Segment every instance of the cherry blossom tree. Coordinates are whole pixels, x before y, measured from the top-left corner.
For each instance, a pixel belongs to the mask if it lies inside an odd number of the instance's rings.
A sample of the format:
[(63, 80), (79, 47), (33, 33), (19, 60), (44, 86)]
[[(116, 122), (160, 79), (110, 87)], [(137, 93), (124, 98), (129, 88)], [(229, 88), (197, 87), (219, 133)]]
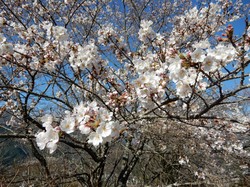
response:
[[(11, 118), (0, 127), (8, 130), (0, 134), (0, 138), (9, 139), (13, 138), (21, 140), (31, 148), (33, 157), (38, 160), (46, 177), (43, 185), (59, 186), (64, 183), (74, 181), (83, 186), (125, 186), (129, 184), (146, 185), (166, 185), (176, 183), (197, 182), (217, 182), (223, 183), (233, 177), (243, 177), (249, 169), (249, 118), (249, 89), (250, 56), (249, 50), (250, 42), (249, 5), (238, 0), (201, 1), (195, 4), (187, 0), (178, 1), (172, 0), (121, 0), (117, 1), (109, 0), (34, 0), (6, 1), (0, 0), (0, 97), (1, 115), (7, 114)], [(62, 165), (58, 165), (58, 171), (54, 173), (55, 169), (50, 167), (49, 157), (68, 161), (64, 167), (69, 168), (62, 172)], [(235, 34), (238, 19), (245, 20), (241, 35)]]

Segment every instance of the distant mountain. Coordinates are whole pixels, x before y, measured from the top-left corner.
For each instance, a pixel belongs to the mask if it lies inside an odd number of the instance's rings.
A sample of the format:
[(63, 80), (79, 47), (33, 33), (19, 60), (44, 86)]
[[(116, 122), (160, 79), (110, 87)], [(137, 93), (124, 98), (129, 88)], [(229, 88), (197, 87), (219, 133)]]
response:
[[(5, 168), (12, 165), (12, 164), (17, 163), (22, 161), (30, 155), (30, 154), (26, 145), (20, 141), (16, 139), (2, 138), (0, 138), (0, 171)], [(0, 117), (0, 134), (3, 134), (8, 133), (8, 132), (5, 127), (9, 128), (11, 127), (6, 126), (6, 120), (7, 122), (10, 118), (10, 116), (7, 112)]]
[(15, 141), (11, 140), (7, 140), (7, 141), (0, 144), (0, 150), (1, 148), (0, 157), (0, 166), (3, 167), (7, 167), (15, 163), (17, 163), (25, 159), (29, 156), (29, 154), (25, 147), (21, 144)]

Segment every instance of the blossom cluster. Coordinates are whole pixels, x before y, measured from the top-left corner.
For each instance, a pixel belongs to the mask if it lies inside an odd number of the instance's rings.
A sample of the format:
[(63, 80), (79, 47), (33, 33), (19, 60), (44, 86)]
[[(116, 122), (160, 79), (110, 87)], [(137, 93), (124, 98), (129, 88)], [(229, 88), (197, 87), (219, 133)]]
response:
[(43, 116), (41, 121), (44, 123), (42, 125), (45, 129), (45, 131), (43, 131), (37, 134), (36, 137), (36, 141), (39, 148), (39, 149), (43, 150), (45, 147), (49, 149), (51, 154), (52, 153), (57, 149), (57, 144), (59, 140), (59, 133), (60, 131), (58, 127), (54, 127), (52, 126), (53, 120), (53, 116), (49, 114), (48, 114), (44, 116)]
[(119, 95), (117, 91), (115, 91), (111, 93), (108, 96), (109, 100), (106, 104), (115, 108), (115, 106), (118, 110), (119, 107), (122, 107), (126, 105), (126, 104), (131, 102), (131, 97), (130, 97), (128, 92), (125, 92), (121, 95)]
[(139, 37), (138, 37), (140, 41), (144, 42), (144, 43), (148, 41), (148, 39), (151, 39), (152, 40), (155, 36), (156, 35), (154, 31), (151, 26), (152, 26), (153, 22), (149, 20), (142, 20), (140, 24), (140, 28), (141, 27), (138, 34), (139, 34)]
[(166, 79), (167, 79), (165, 71), (166, 67), (164, 64), (159, 63), (159, 62), (157, 58), (157, 54), (151, 53), (147, 53), (147, 54), (144, 58), (138, 57), (134, 57), (134, 65), (135, 69), (138, 74), (138, 77), (133, 81), (133, 85), (135, 89), (136, 94), (143, 108), (149, 108), (153, 107), (152, 100), (159, 101), (163, 100), (164, 94), (164, 89), (166, 85)]
[[(211, 49), (210, 44), (207, 40), (203, 40), (198, 43), (194, 43), (192, 46), (192, 50), (186, 52), (180, 53), (175, 51), (171, 53), (167, 54), (166, 63), (163, 63), (160, 61), (157, 53), (153, 53), (147, 52), (144, 57), (135, 56), (133, 61), (135, 69), (138, 74), (138, 76), (133, 82), (137, 95), (143, 107), (148, 107), (153, 105), (148, 101), (152, 98), (159, 100), (164, 97), (164, 88), (169, 80), (176, 84), (176, 94), (181, 98), (189, 97), (195, 88), (200, 91), (204, 91), (209, 84), (208, 75), (213, 77), (215, 72), (221, 72), (220, 69), (237, 58), (237, 53), (235, 48), (231, 44), (225, 43), (220, 43), (215, 47)], [(146, 106), (147, 103), (150, 106)]]
[[(208, 85), (207, 80), (207, 75), (212, 76), (215, 71), (220, 71), (221, 68), (227, 65), (227, 64), (235, 59), (237, 54), (235, 49), (232, 45), (228, 44), (221, 43), (214, 48), (209, 48), (208, 49), (209, 45), (208, 41), (201, 41), (203, 45), (199, 44), (196, 44), (193, 46), (195, 50), (191, 52), (187, 52), (186, 54), (180, 53), (175, 55), (175, 57), (170, 59), (170, 64), (168, 68), (169, 72), (169, 77), (172, 81), (176, 83), (176, 89), (177, 93), (180, 97), (184, 98), (188, 96), (192, 93), (192, 88), (196, 87), (199, 91), (204, 91)], [(206, 45), (203, 44), (206, 43)]]
[(113, 113), (108, 111), (106, 108), (100, 107), (96, 104), (98, 103), (94, 101), (88, 104), (81, 103), (75, 107), (72, 113), (68, 113), (65, 117), (61, 122), (60, 126), (61, 130), (67, 133), (71, 133), (76, 129), (80, 130), (81, 134), (89, 135), (88, 138), (88, 143), (92, 143), (94, 146), (98, 146), (100, 143), (107, 142), (111, 141), (111, 139), (117, 137), (119, 133), (120, 128), (118, 122), (112, 120), (113, 114)]
[[(233, 21), (237, 19), (238, 15), (237, 14), (229, 16), (228, 15), (223, 13), (225, 11), (229, 4), (228, 2), (218, 2), (220, 1), (213, 3), (212, 1), (208, 6), (204, 6), (199, 9), (197, 7), (193, 7), (193, 8), (186, 11), (185, 11), (184, 15), (175, 17), (175, 26), (171, 32), (170, 43), (175, 44), (181, 44), (181, 43), (186, 41), (190, 42), (190, 38), (194, 36), (198, 36), (202, 39), (206, 39), (209, 35), (214, 34), (220, 30), (222, 29), (222, 25), (224, 25), (226, 21)], [(235, 3), (234, 9), (236, 9), (241, 5)]]
[(106, 44), (111, 36), (117, 35), (116, 34), (116, 33), (114, 29), (113, 30), (113, 26), (112, 24), (108, 24), (103, 28), (98, 30), (98, 42), (101, 44)]
[[(20, 25), (14, 22), (10, 23), (12, 27), (12, 31), (15, 38), (20, 41), (14, 44), (8, 42), (4, 35), (0, 33), (0, 43), (1, 41), (0, 55), (5, 55), (6, 57), (10, 57), (12, 54), (16, 63), (21, 66), (27, 66), (33, 70), (37, 70), (42, 68), (50, 71), (54, 71), (57, 65), (61, 64), (67, 55), (68, 55), (70, 42), (68, 41), (69, 37), (67, 29), (61, 26), (53, 26), (49, 21), (43, 21), (42, 23), (30, 25), (24, 31)], [(9, 60), (10, 58), (5, 58)], [(29, 43), (29, 45), (26, 44)]]
[(46, 31), (46, 37), (49, 39), (54, 38), (56, 41), (61, 42), (68, 40), (69, 35), (68, 34), (67, 29), (61, 26), (53, 26), (53, 24), (51, 22), (45, 21), (41, 24), (41, 28)]
[(72, 67), (76, 70), (79, 68), (79, 69), (83, 70), (87, 68), (87, 69), (92, 70), (92, 71), (95, 75), (99, 75), (101, 72), (102, 68), (106, 66), (107, 64), (107, 62), (102, 60), (98, 52), (98, 49), (94, 42), (95, 41), (90, 41), (89, 43), (84, 46), (76, 45), (72, 46), (72, 51), (71, 49), (69, 61)]
[(40, 149), (44, 149), (46, 147), (50, 149), (50, 153), (52, 153), (56, 150), (57, 146), (57, 142), (59, 141), (59, 132), (61, 131), (65, 133), (70, 134), (77, 130), (79, 130), (81, 134), (88, 135), (87, 139), (89, 144), (93, 144), (95, 147), (105, 142), (109, 142), (118, 137), (120, 133), (123, 128), (117, 121), (112, 120), (113, 113), (102, 107), (98, 106), (97, 102), (93, 101), (93, 102), (85, 104), (82, 102), (74, 108), (72, 112), (66, 111), (66, 114), (62, 120), (61, 119), (60, 125), (54, 128), (52, 126), (53, 120), (53, 116), (48, 114), (42, 118), (43, 126), (46, 130), (37, 134), (36, 137), (37, 144)]

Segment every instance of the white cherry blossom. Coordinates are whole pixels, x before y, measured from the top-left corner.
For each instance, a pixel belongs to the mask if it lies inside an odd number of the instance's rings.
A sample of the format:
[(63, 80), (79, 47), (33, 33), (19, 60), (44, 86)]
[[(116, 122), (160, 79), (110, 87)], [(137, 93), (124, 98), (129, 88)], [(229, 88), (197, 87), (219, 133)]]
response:
[(197, 49), (192, 53), (191, 54), (192, 60), (195, 62), (202, 62), (205, 58), (206, 57), (205, 52), (203, 49), (199, 48)]
[(100, 145), (103, 141), (103, 139), (101, 135), (96, 132), (92, 132), (88, 137), (88, 143), (91, 144), (92, 144), (96, 147)]
[(96, 132), (104, 138), (110, 136), (112, 132), (113, 124), (113, 122), (110, 122), (106, 123), (101, 123), (100, 125), (96, 130)]
[(61, 130), (69, 134), (73, 132), (74, 132), (75, 128), (75, 118), (71, 116), (67, 116), (61, 121), (60, 126)]
[(78, 127), (80, 131), (82, 134), (86, 134), (86, 135), (90, 133), (91, 132), (91, 128), (87, 126), (84, 124), (80, 124)]

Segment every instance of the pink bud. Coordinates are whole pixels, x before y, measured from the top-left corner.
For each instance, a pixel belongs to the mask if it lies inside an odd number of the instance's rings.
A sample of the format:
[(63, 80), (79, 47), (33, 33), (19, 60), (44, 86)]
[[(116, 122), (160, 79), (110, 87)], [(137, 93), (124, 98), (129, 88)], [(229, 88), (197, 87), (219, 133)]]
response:
[(220, 37), (218, 37), (217, 39), (218, 41), (222, 41), (224, 40)]

